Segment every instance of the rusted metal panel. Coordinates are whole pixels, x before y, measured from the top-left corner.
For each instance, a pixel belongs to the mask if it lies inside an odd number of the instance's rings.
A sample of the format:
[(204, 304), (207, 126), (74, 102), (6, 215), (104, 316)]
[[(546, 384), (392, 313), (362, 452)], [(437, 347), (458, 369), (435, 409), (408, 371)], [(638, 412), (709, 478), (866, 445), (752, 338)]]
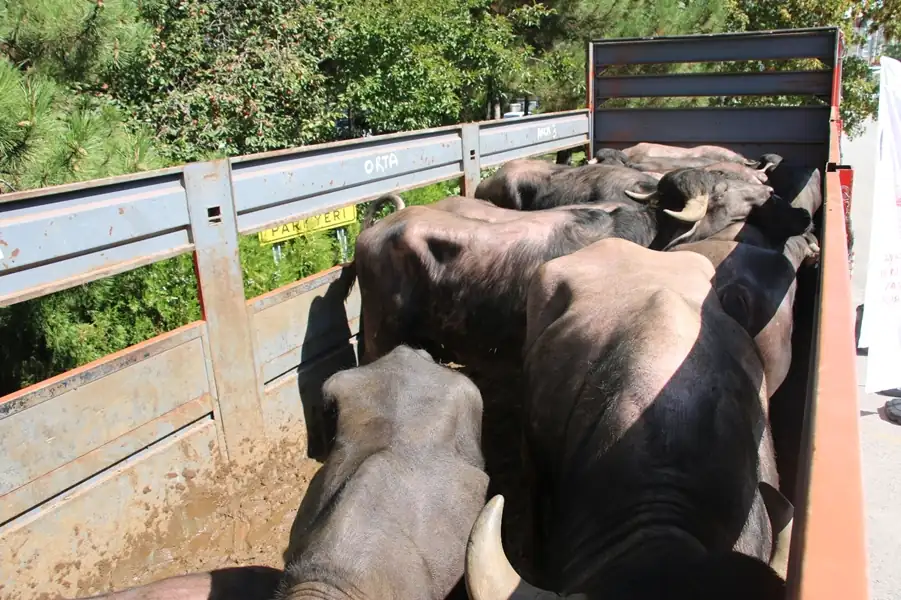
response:
[(599, 76), (595, 83), (596, 99), (642, 97), (762, 96), (771, 95), (811, 95), (831, 97), (833, 70), (816, 70), (812, 71), (793, 71), (773, 72), (681, 74), (632, 76)]
[(356, 353), (350, 339), (314, 360), (305, 362), (267, 385), (265, 389), (264, 415), (270, 439), (275, 441), (295, 438), (298, 431), (306, 431), (310, 446), (306, 451), (312, 456), (324, 458), (325, 448), (333, 433), (322, 405), (321, 387), (327, 378), (339, 371), (356, 366)]
[(829, 139), (828, 125), (830, 112), (830, 106), (816, 107), (713, 108), (663, 109), (652, 108), (634, 109), (598, 109), (595, 114), (595, 137), (599, 144), (611, 141), (636, 143), (653, 140), (659, 143), (704, 144), (734, 143), (781, 144), (820, 144), (826, 147)]
[(653, 38), (628, 38), (593, 41), (594, 62), (596, 66), (629, 64), (710, 62), (815, 58), (831, 66), (835, 57), (835, 47), (839, 29), (835, 27), (814, 28), (676, 36), (668, 36)]
[(464, 174), (462, 186), (462, 194), (467, 197), (474, 197), (476, 188), (480, 182), (481, 176), (481, 164), (479, 132), (479, 124), (471, 123), (462, 126), (462, 134), (463, 168)]
[(846, 600), (866, 600), (868, 594), (861, 465), (857, 397), (854, 324), (844, 218), (839, 175), (835, 172), (826, 174), (826, 195), (821, 262), (821, 286), (817, 324), (816, 354), (811, 375), (814, 379), (812, 401), (808, 409), (803, 457), (806, 461), (807, 471), (800, 487), (803, 500), (796, 509), (796, 523), (792, 542), (789, 584), (789, 597), (804, 600), (831, 598)]
[(195, 322), (130, 347), (49, 379), (0, 398), (0, 420), (21, 411), (62, 395), (128, 367), (172, 349), (202, 336), (206, 325), (202, 322)]
[(52, 470), (9, 493), (0, 497), (0, 525), (37, 506), (56, 495), (86, 480), (101, 471), (206, 415), (210, 415), (213, 410), (210, 396), (206, 395), (179, 406), (157, 418), (93, 450), (57, 469)]
[(584, 145), (589, 140), (589, 116), (586, 110), (563, 113), (553, 113), (515, 119), (507, 119), (480, 124), (479, 137), (480, 155), (482, 168), (499, 164), (513, 159), (554, 152), (560, 150)]
[[(195, 338), (149, 358), (81, 385), (50, 401), (42, 402), (0, 419), (0, 435), (3, 451), (0, 455), (0, 495), (5, 495), (55, 469), (60, 469), (69, 463), (190, 401), (209, 394), (202, 344)], [(71, 483), (74, 477), (62, 473), (59, 480)], [(110, 465), (97, 463), (97, 471)]]
[(237, 232), (237, 218), (232, 197), (230, 165), (226, 159), (189, 165), (184, 168), (184, 183), (187, 194), (192, 234), (195, 245), (195, 262), (200, 288), (201, 306), (208, 325), (208, 338), (220, 412), (217, 421), (222, 426), (229, 460), (245, 461), (253, 456), (255, 441), (265, 438), (260, 404), (261, 386), (257, 381), (250, 321), (244, 298), (243, 276), (239, 255)]
[(357, 285), (345, 302), (351, 272), (336, 267), (318, 275), (310, 277), (248, 302), (252, 315), (252, 324), (261, 380), (267, 382), (294, 368), (303, 361), (346, 342), (349, 338), (357, 333), (360, 311), (360, 297)]
[[(174, 546), (180, 551), (188, 550), (183, 544), (198, 534), (192, 515), (183, 510), (193, 493), (193, 502), (204, 501), (196, 497), (199, 487), (215, 478), (214, 459), (218, 454), (215, 426), (211, 419), (205, 418), (118, 464), (103, 473), (0, 528), (0, 563), (3, 567), (3, 576), (0, 580), (0, 597), (21, 600), (35, 600), (62, 593), (67, 597), (81, 596), (113, 584), (123, 588), (123, 578), (148, 572), (151, 566), (175, 558), (159, 554)], [(206, 503), (216, 503), (216, 498), (206, 497)], [(193, 507), (195, 518), (200, 509)]]

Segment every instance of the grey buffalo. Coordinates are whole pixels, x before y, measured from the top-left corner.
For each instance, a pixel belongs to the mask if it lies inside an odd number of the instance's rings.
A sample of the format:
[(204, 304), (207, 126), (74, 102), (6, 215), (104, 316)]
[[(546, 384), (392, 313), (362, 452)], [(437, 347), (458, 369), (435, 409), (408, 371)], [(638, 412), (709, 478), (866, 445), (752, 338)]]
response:
[(360, 598), (370, 600), (443, 599), (456, 588), (461, 593), (466, 537), (484, 501), (488, 483), (481, 451), (482, 398), (477, 387), (465, 376), (435, 363), (426, 352), (401, 346), (374, 363), (335, 374), (323, 384), (323, 399), (337, 408), (337, 433), (332, 451), (310, 485), (292, 528), (284, 575), (277, 598), (283, 600)]
[(465, 376), (435, 363), (426, 352), (401, 346), (373, 364), (340, 372), (327, 379), (322, 389), (325, 402), (337, 412), (337, 433), (327, 459), (311, 483), (292, 528), (283, 571), (262, 567), (241, 567), (166, 579), (143, 586), (99, 597), (108, 600), (356, 600), (443, 600), (449, 597), (466, 598), (462, 581), (467, 536), (485, 500), (488, 482), (481, 450), (482, 399), (478, 388)]
[(503, 497), (494, 497), (473, 526), (468, 549), (466, 581), (472, 600), (555, 598), (622, 600), (781, 599), (785, 582), (768, 564), (784, 569), (784, 541), (774, 533), (783, 530), (790, 506), (780, 494), (767, 415), (767, 393), (761, 360), (748, 333), (723, 310), (711, 285), (715, 270), (707, 258), (691, 252), (654, 252), (623, 240), (609, 239), (541, 266), (529, 289), (525, 367), (529, 389), (524, 419), (526, 456), (534, 475), (539, 557), (543, 590), (523, 581), (506, 560), (500, 539)]

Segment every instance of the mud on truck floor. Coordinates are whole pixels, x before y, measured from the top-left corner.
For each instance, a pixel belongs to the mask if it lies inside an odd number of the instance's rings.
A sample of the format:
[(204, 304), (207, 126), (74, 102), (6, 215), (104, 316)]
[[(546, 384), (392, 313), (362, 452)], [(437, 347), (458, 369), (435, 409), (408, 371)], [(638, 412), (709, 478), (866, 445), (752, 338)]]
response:
[[(321, 463), (306, 457), (306, 435), (302, 433), (295, 443), (284, 443), (269, 451), (268, 456), (251, 470), (236, 474), (230, 465), (218, 464), (214, 473), (170, 473), (171, 481), (184, 481), (184, 502), (170, 502), (161, 509), (147, 507), (143, 535), (128, 542), (129, 551), (117, 557), (102, 557), (93, 569), (77, 563), (59, 564), (40, 584), (35, 577), (36, 600), (55, 600), (61, 595), (66, 598), (81, 597), (143, 584), (169, 576), (241, 565), (260, 565), (281, 568), (292, 524), (303, 495)], [(450, 365), (470, 376), (482, 392), (484, 405), (483, 428), (483, 451), (491, 481), (487, 498), (499, 493), (505, 496), (504, 547), (513, 565), (527, 578), (532, 574), (527, 548), (530, 541), (529, 497), (521, 468), (521, 409), (523, 398), (522, 374), (518, 371), (480, 370)], [(289, 440), (296, 432), (283, 432)], [(139, 503), (142, 490), (137, 490)]]

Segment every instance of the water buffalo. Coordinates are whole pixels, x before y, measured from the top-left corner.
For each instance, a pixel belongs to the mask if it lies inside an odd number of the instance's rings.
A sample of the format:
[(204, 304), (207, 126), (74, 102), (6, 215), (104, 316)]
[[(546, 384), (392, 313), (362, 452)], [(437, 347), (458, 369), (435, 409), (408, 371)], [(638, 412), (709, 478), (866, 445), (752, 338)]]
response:
[(310, 485), (292, 529), (289, 547), (285, 554), (285, 575), (276, 598), (283, 600), (360, 598), (372, 600), (443, 599), (454, 590), (465, 598), (462, 580), (466, 537), (484, 501), (488, 481), (481, 452), (482, 399), (478, 388), (465, 376), (435, 363), (425, 351), (399, 346), (375, 363), (334, 374), (322, 387), (324, 399), (338, 409), (337, 433), (332, 451)]
[(467, 536), (484, 502), (488, 484), (481, 449), (482, 398), (478, 389), (466, 376), (436, 364), (426, 352), (401, 345), (373, 364), (340, 372), (327, 379), (322, 389), (325, 401), (337, 414), (337, 433), (326, 461), (311, 482), (292, 527), (283, 571), (261, 567), (241, 567), (166, 579), (129, 590), (98, 597), (107, 600), (344, 600), (443, 600), (448, 597), (466, 598), (462, 579)]
[(517, 159), (504, 164), (498, 171), (480, 182), (476, 189), (475, 196), (493, 203), (503, 208), (528, 211), (541, 210), (565, 205), (610, 203), (635, 204), (623, 193), (627, 190), (639, 193), (650, 193), (656, 188), (657, 179), (621, 165), (595, 164), (573, 167), (532, 159)]
[(609, 239), (541, 266), (529, 288), (525, 368), (529, 392), (524, 417), (525, 456), (534, 474), (539, 559), (545, 591), (523, 581), (506, 560), (500, 540), (502, 497), (495, 497), (482, 512), (472, 531), (468, 547), (466, 582), (472, 600), (558, 598), (621, 600), (776, 599), (784, 593), (784, 580), (766, 563), (782, 556), (774, 552), (774, 530), (781, 529), (787, 502), (780, 495), (767, 417), (767, 397), (761, 362), (750, 336), (724, 311), (712, 289), (713, 267), (707, 259), (693, 252), (655, 252), (623, 240)]
[(740, 235), (746, 239), (753, 227), (735, 225), (706, 240), (677, 246), (674, 251), (692, 251), (707, 257), (716, 269), (712, 283), (724, 310), (752, 336), (763, 360), (768, 396), (772, 396), (785, 380), (791, 364), (792, 352), (793, 308), (796, 289), (796, 273), (803, 263), (817, 259), (820, 247), (812, 233), (791, 237), (779, 247), (757, 232), (754, 241), (737, 242)]
[[(656, 247), (665, 249), (679, 244), (708, 238), (734, 224), (747, 221), (758, 228), (767, 238), (780, 241), (807, 231), (811, 228), (811, 212), (801, 207), (794, 206), (775, 193), (772, 187), (731, 177), (725, 177), (700, 169), (677, 169), (666, 174), (660, 180), (654, 192), (642, 194), (627, 190), (625, 194), (634, 200), (656, 206), (663, 202), (673, 202), (668, 199), (682, 196), (692, 198), (691, 202), (686, 204), (678, 216), (668, 212), (678, 222), (692, 224), (687, 231), (666, 232), (658, 239), (669, 239), (668, 245)], [(673, 219), (661, 223), (662, 228), (674, 226)]]
[(616, 237), (659, 249), (705, 238), (735, 222), (741, 222), (762, 206), (775, 205), (774, 228), (794, 227), (799, 234), (809, 225), (809, 214), (770, 198), (762, 185), (746, 190), (737, 182), (723, 184), (704, 171), (686, 170), (666, 174), (653, 194), (641, 195), (634, 206), (612, 204), (599, 207), (585, 205), (526, 212), (503, 209), (483, 201), (454, 197), (429, 206), (407, 208), (384, 219), (358, 236), (354, 265), (360, 284), (362, 300), (363, 362), (374, 360), (401, 342), (424, 348), (443, 359), (467, 364), (498, 361), (508, 364), (519, 363), (525, 327), (526, 288), (534, 272), (544, 262), (575, 251), (603, 238)]
[(701, 159), (713, 162), (727, 161), (752, 166), (758, 165), (758, 161), (749, 160), (741, 154), (722, 147), (709, 145), (702, 145), (686, 148), (661, 144), (643, 142), (624, 149), (623, 154), (633, 163), (640, 163), (652, 159), (660, 159), (664, 158), (671, 159)]

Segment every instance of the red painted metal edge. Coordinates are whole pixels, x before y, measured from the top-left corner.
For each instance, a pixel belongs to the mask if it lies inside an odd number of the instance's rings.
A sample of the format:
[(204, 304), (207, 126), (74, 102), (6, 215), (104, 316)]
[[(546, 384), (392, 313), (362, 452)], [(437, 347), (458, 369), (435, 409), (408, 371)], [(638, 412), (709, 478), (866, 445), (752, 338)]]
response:
[(791, 586), (797, 592), (791, 596), (803, 600), (867, 600), (868, 588), (858, 413), (853, 311), (840, 177), (837, 172), (826, 174), (826, 196), (822, 245), (821, 282), (816, 342), (812, 373), (814, 381), (804, 437), (809, 441), (806, 503), (796, 508), (796, 530), (792, 545)]
[(831, 106), (838, 108), (841, 102), (842, 76), (843, 39), (843, 35), (840, 30), (837, 36), (833, 72), (833, 86), (831, 102)]

